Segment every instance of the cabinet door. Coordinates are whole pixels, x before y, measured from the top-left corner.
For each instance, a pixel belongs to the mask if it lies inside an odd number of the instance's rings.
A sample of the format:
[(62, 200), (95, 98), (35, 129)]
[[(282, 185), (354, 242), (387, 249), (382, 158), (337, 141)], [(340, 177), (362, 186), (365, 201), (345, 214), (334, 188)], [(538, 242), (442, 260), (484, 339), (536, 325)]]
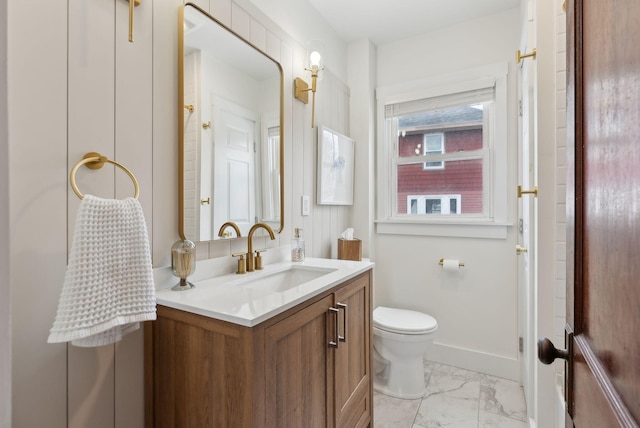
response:
[(333, 353), (328, 351), (328, 340), (334, 340), (333, 335), (329, 336), (328, 329), (334, 326), (333, 316), (328, 313), (334, 298), (330, 295), (275, 324), (265, 329), (266, 407), (266, 427), (315, 428), (333, 427), (333, 421), (328, 418), (331, 413), (331, 404), (328, 399), (333, 381), (327, 374), (332, 372), (333, 360)]
[(370, 305), (370, 285), (368, 273), (353, 280), (335, 293), (335, 305), (339, 310), (340, 334), (343, 338), (335, 351), (335, 380), (333, 397), (335, 413), (335, 427), (365, 427), (371, 422), (371, 394), (370, 349), (371, 334)]

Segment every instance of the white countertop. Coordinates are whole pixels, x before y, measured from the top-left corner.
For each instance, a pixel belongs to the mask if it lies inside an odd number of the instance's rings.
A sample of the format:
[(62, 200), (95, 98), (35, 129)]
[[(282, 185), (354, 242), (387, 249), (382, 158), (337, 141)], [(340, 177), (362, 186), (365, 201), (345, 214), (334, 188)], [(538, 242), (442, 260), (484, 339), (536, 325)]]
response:
[[(155, 298), (158, 304), (213, 318), (230, 322), (245, 326), (254, 326), (296, 305), (372, 268), (374, 264), (366, 259), (362, 261), (351, 261), (328, 259), (307, 258), (302, 263), (280, 262), (266, 265), (263, 270), (241, 274), (228, 274), (206, 278), (194, 278), (191, 282), (197, 287), (184, 291), (173, 291), (165, 286), (158, 287)], [(292, 266), (311, 271), (327, 271), (323, 275), (282, 291), (271, 291), (260, 288), (262, 278), (290, 269)], [(171, 285), (177, 283), (174, 276)]]

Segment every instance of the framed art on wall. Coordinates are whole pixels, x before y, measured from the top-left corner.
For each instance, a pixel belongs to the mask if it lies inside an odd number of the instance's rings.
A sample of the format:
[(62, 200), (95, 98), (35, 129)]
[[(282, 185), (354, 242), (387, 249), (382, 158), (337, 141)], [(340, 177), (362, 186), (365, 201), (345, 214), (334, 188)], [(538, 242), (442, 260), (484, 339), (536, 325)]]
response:
[(317, 203), (321, 205), (353, 205), (354, 170), (354, 140), (324, 126), (318, 126), (318, 158)]

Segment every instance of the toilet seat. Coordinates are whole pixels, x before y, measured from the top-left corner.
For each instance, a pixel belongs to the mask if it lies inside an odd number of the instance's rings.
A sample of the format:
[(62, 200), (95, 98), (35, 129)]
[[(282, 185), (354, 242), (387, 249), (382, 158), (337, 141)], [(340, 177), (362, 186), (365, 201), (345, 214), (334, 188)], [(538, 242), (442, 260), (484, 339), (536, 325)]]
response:
[(409, 335), (416, 335), (429, 333), (437, 329), (437, 321), (432, 317), (426, 314), (419, 312), (410, 310), (384, 307), (377, 307), (373, 312), (373, 317), (374, 327), (388, 332)]

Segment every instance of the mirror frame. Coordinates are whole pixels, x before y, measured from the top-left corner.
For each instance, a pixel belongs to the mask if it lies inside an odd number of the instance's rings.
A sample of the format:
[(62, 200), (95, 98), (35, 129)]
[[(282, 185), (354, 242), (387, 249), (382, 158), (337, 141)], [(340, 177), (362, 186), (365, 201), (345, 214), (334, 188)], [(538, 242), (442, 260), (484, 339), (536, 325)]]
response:
[[(284, 75), (283, 70), (279, 62), (275, 60), (246, 39), (235, 32), (227, 26), (195, 4), (187, 2), (179, 7), (178, 32), (178, 143), (178, 199), (179, 221), (179, 235), (182, 240), (186, 240), (184, 232), (184, 130), (185, 126), (184, 119), (184, 110), (185, 106), (184, 97), (184, 40), (185, 36), (184, 27), (184, 7), (189, 6), (194, 8), (229, 32), (233, 36), (244, 42), (258, 53), (273, 62), (280, 73), (280, 106), (279, 110), (280, 142), (280, 151), (279, 155), (280, 167), (280, 226), (276, 233), (281, 233), (284, 228), (284, 162), (285, 158), (284, 153)], [(237, 237), (224, 239), (237, 239)], [(210, 241), (199, 241), (202, 242), (212, 242)]]

